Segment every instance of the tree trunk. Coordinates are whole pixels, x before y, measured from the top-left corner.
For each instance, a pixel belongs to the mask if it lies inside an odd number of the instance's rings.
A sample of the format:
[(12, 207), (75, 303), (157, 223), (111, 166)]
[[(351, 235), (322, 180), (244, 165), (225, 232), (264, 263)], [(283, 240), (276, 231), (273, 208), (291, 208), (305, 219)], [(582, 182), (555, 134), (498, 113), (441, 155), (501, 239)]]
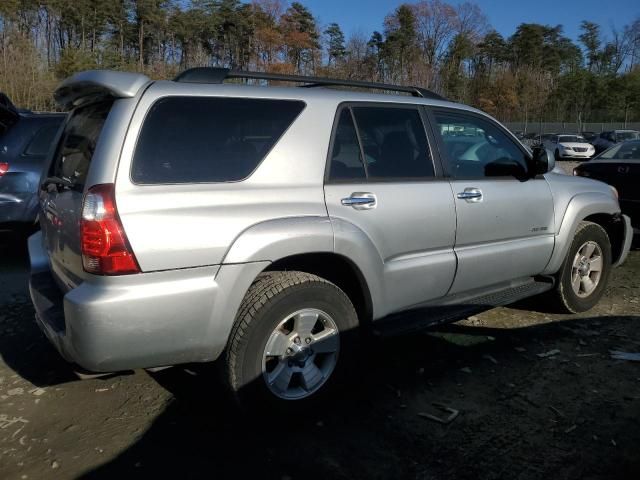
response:
[(140, 21), (139, 36), (139, 67), (142, 72), (144, 69), (143, 45), (144, 41), (144, 21)]

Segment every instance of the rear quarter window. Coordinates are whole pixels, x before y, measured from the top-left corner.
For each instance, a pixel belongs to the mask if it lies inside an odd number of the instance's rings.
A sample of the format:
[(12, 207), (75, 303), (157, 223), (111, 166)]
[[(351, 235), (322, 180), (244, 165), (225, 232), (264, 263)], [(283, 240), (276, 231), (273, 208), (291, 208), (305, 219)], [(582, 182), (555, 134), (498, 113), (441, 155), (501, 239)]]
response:
[(131, 176), (134, 183), (142, 184), (193, 183), (227, 182), (243, 180), (253, 172), (304, 108), (304, 102), (284, 100), (205, 97), (167, 97), (157, 101), (151, 108), (146, 117), (137, 143), (133, 161)]

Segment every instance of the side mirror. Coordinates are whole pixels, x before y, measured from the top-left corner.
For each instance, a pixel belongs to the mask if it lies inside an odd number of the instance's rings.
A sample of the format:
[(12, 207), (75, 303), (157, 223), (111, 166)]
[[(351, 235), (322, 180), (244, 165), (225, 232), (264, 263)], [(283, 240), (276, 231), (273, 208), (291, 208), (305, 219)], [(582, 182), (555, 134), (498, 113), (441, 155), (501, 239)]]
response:
[(554, 156), (550, 154), (548, 150), (542, 146), (537, 146), (532, 149), (532, 155), (531, 176), (532, 178), (538, 175), (545, 174), (553, 170), (555, 166), (555, 160)]
[(485, 176), (490, 177), (503, 177), (510, 176), (522, 180), (526, 180), (527, 175), (526, 174), (525, 167), (519, 162), (509, 159), (499, 159), (485, 165)]

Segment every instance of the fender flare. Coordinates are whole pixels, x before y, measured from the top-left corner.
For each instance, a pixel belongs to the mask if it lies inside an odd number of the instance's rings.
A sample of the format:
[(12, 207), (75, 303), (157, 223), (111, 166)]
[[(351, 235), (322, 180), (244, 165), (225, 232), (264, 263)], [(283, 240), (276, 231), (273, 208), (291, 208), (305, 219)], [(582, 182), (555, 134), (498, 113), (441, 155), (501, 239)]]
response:
[(222, 259), (222, 264), (233, 264), (266, 261), (273, 262), (285, 257), (300, 254), (318, 252), (334, 252), (333, 230), (329, 218), (318, 216), (303, 216), (301, 217), (289, 217), (270, 220), (252, 225), (237, 236)]
[(383, 317), (387, 313), (386, 291), (384, 283), (384, 261), (379, 251), (368, 235), (361, 229), (352, 223), (340, 218), (332, 218), (335, 242), (334, 252), (349, 259), (360, 271), (370, 294), (373, 320)]
[(564, 212), (560, 226), (555, 236), (555, 246), (551, 257), (542, 274), (555, 274), (560, 270), (567, 254), (576, 231), (580, 222), (591, 215), (600, 214), (605, 214), (614, 216), (620, 213), (620, 207), (613, 197), (602, 192), (590, 192), (578, 194), (572, 197), (567, 206)]
[(383, 312), (385, 299), (384, 294), (383, 273), (384, 263), (379, 252), (369, 237), (358, 227), (342, 219), (316, 216), (305, 216), (303, 217), (290, 217), (272, 220), (253, 225), (241, 233), (234, 241), (222, 261), (223, 265), (256, 262), (274, 262), (295, 255), (317, 253), (335, 253), (348, 259), (359, 271), (370, 294), (373, 318), (379, 318), (379, 313)]
[[(334, 248), (334, 229), (331, 220), (327, 217), (313, 216), (280, 218), (256, 224), (243, 231), (234, 241), (224, 257), (216, 281), (222, 291), (226, 292), (214, 306), (209, 323), (207, 338), (215, 339), (228, 338), (238, 310), (248, 290), (258, 275), (274, 262), (294, 255), (314, 253), (330, 253), (343, 254), (359, 269), (371, 297), (374, 318), (380, 307), (384, 290), (381, 285), (382, 277), (382, 260), (371, 265), (361, 260), (373, 249), (380, 258), (372, 242), (363, 232), (347, 222), (339, 222), (338, 233), (335, 238), (338, 248)], [(212, 348), (209, 358), (216, 359), (224, 349), (226, 341)], [(350, 256), (352, 252), (356, 253), (355, 258)], [(376, 277), (372, 272), (378, 272)]]

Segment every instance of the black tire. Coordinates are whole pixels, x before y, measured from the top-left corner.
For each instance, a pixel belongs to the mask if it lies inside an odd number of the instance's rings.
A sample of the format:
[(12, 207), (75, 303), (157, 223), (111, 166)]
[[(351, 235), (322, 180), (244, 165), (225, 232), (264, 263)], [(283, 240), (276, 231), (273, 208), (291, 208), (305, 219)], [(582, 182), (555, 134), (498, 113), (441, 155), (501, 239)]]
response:
[(554, 157), (556, 162), (560, 161), (561, 159), (558, 149), (556, 149), (554, 153)]
[[(562, 267), (556, 277), (556, 286), (549, 296), (556, 309), (564, 312), (575, 313), (585, 312), (595, 306), (601, 298), (606, 287), (612, 266), (612, 257), (610, 241), (606, 231), (600, 225), (586, 221), (579, 224)], [(580, 297), (574, 291), (571, 285), (572, 268), (574, 259), (578, 251), (588, 241), (597, 243), (602, 252), (602, 271), (596, 288), (586, 297)]]
[[(358, 343), (358, 319), (355, 309), (346, 294), (334, 284), (322, 278), (305, 272), (288, 271), (286, 272), (266, 272), (260, 275), (249, 289), (241, 306), (232, 329), (222, 364), (223, 377), (236, 400), (242, 407), (277, 408), (294, 404), (298, 407), (312, 404), (317, 398), (326, 396), (345, 374), (346, 369)], [(318, 309), (330, 315), (338, 328), (340, 341), (339, 345), (338, 360), (333, 371), (319, 389), (308, 397), (294, 401), (281, 398), (269, 389), (263, 375), (263, 356), (267, 342), (271, 334), (281, 321), (291, 314), (306, 308)]]

